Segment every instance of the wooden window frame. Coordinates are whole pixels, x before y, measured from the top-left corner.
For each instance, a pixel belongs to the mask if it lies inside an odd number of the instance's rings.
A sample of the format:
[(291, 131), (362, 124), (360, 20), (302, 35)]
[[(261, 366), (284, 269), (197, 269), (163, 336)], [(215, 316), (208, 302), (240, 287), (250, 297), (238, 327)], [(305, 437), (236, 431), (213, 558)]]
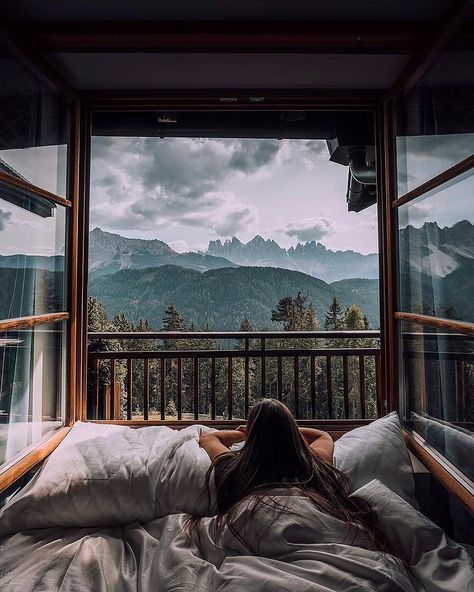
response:
[(441, 454), (421, 437), (417, 432), (404, 428), (403, 435), (408, 448), (430, 472), (435, 479), (440, 482), (442, 486), (454, 495), (469, 512), (474, 513), (474, 485)]
[(398, 208), (434, 190), (439, 188), (444, 184), (455, 179), (464, 173), (469, 171), (474, 168), (474, 154), (473, 154), (458, 163), (418, 186), (412, 190), (397, 198), (392, 203), (392, 208)]
[[(267, 100), (263, 103), (254, 104), (249, 98), (256, 95), (256, 90), (247, 90), (232, 91), (227, 89), (206, 91), (140, 91), (129, 96), (121, 91), (88, 91), (83, 98), (83, 121), (85, 125), (83, 132), (83, 143), (84, 151), (81, 156), (84, 169), (84, 186), (80, 201), (81, 209), (80, 213), (82, 234), (79, 241), (82, 249), (80, 258), (85, 262), (81, 279), (83, 306), (82, 326), (80, 332), (82, 336), (80, 359), (82, 370), (78, 374), (83, 377), (87, 376), (87, 296), (88, 274), (87, 264), (88, 258), (90, 154), (90, 123), (93, 112), (112, 111), (151, 111), (155, 110), (174, 111), (190, 111), (195, 112), (200, 110), (229, 111), (271, 111), (303, 109), (307, 111), (346, 111), (371, 113), (374, 119), (374, 141), (376, 146), (382, 145), (383, 139), (381, 93), (370, 91), (355, 92), (352, 96), (349, 91), (330, 91), (320, 92), (312, 90), (278, 91), (274, 89), (259, 90), (257, 94)], [(386, 263), (385, 241), (386, 227), (385, 223), (387, 209), (382, 199), (377, 204), (379, 256), (379, 273), (385, 277)], [(383, 290), (379, 290), (379, 307), (381, 322), (380, 341), (381, 359), (389, 359), (384, 331), (383, 319), (387, 318), (386, 303)], [(76, 407), (81, 409), (81, 414), (77, 416), (83, 421), (87, 421), (87, 381), (83, 378), (82, 388), (77, 397)], [(380, 381), (384, 389), (388, 389), (389, 381), (385, 371), (385, 364), (380, 364)], [(220, 97), (237, 96), (237, 101), (233, 103), (224, 103)], [(133, 420), (108, 420), (108, 422), (128, 425), (132, 425)], [(326, 420), (312, 420), (311, 424), (323, 429)], [(382, 173), (383, 168), (379, 166), (378, 180), (382, 192)], [(390, 400), (387, 396), (387, 410), (391, 412)], [(347, 431), (354, 428), (353, 424), (347, 423)], [(200, 423), (211, 425), (211, 420)]]
[[(474, 324), (426, 315), (405, 312), (397, 310), (398, 276), (397, 246), (398, 242), (398, 208), (458, 177), (474, 167), (474, 155), (470, 156), (399, 197), (396, 192), (395, 117), (395, 103), (412, 89), (462, 28), (470, 11), (470, 2), (466, 0), (453, 0), (446, 14), (440, 21), (427, 45), (410, 61), (385, 96), (383, 101), (384, 137), (384, 189), (386, 193), (387, 221), (387, 260), (389, 280), (388, 300), (387, 305), (388, 320), (386, 329), (390, 358), (387, 362), (390, 381), (390, 396), (395, 409), (399, 409), (402, 395), (399, 382), (399, 321), (406, 321), (424, 326), (459, 332), (468, 335), (474, 335)], [(474, 509), (474, 490), (461, 472), (455, 469), (447, 459), (426, 442), (417, 432), (404, 429), (404, 436), (408, 447), (430, 471), (430, 473), (472, 513)]]
[(65, 233), (65, 267), (68, 289), (67, 311), (0, 320), (0, 333), (58, 322), (68, 322), (65, 331), (67, 339), (66, 353), (66, 381), (64, 386), (65, 410), (64, 425), (46, 434), (37, 442), (29, 446), (0, 468), (0, 492), (5, 490), (50, 454), (68, 433), (75, 420), (75, 405), (76, 373), (75, 358), (71, 354), (75, 346), (77, 333), (76, 314), (77, 291), (76, 287), (77, 267), (77, 260), (75, 256), (77, 236), (76, 232), (79, 191), (79, 170), (78, 166), (79, 146), (77, 139), (79, 129), (78, 112), (79, 101), (77, 95), (35, 51), (18, 39), (4, 26), (0, 26), (0, 39), (11, 52), (12, 56), (16, 59), (35, 77), (54, 92), (66, 99), (69, 107), (70, 128), (68, 138), (67, 191), (68, 199), (46, 190), (32, 183), (0, 171), (0, 183), (26, 192), (35, 197), (47, 200), (66, 208)]

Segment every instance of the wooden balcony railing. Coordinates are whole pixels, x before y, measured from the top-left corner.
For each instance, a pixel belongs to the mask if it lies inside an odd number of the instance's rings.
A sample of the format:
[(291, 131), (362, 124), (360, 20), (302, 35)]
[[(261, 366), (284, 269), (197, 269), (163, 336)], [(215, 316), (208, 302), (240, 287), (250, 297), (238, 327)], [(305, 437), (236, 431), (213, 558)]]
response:
[(385, 400), (380, 384), (379, 331), (286, 332), (153, 332), (89, 333), (88, 418), (93, 419), (193, 420), (242, 419), (247, 417), (250, 405), (259, 397), (272, 396), (287, 403), (298, 419), (372, 419), (385, 413)]

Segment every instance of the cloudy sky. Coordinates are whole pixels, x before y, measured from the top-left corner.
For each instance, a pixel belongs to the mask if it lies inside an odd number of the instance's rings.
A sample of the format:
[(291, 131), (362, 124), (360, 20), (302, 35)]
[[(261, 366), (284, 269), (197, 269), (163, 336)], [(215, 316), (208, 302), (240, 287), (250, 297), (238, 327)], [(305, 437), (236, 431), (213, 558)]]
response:
[[(348, 212), (345, 200), (348, 168), (329, 162), (326, 142), (302, 140), (254, 140), (127, 138), (108, 138), (94, 137), (93, 141), (91, 181), (91, 226), (131, 237), (163, 239), (178, 251), (206, 249), (210, 240), (236, 237), (246, 242), (257, 234), (274, 239), (284, 247), (314, 239), (334, 250), (352, 249), (364, 253), (377, 252), (376, 210), (374, 205), (358, 214)], [(398, 177), (402, 190), (408, 190), (466, 157), (474, 152), (474, 134), (398, 138), (397, 145), (399, 169)], [(64, 209), (58, 207), (53, 218), (43, 218), (0, 198), (0, 253), (58, 254), (64, 252)], [(441, 226), (449, 226), (462, 219), (474, 220), (472, 171), (430, 198), (418, 200), (400, 210), (400, 225), (420, 226), (426, 221), (435, 221)], [(23, 150), (0, 151), (0, 156), (30, 181), (55, 193), (65, 194), (66, 146), (46, 146)]]
[(162, 239), (179, 251), (206, 249), (210, 240), (236, 237), (246, 242), (258, 234), (275, 240), (284, 247), (315, 239), (332, 249), (353, 249), (364, 253), (377, 252), (376, 212), (374, 206), (358, 214), (348, 212), (345, 200), (348, 168), (330, 162), (325, 141), (291, 140), (265, 140), (158, 138), (116, 138), (94, 137), (93, 141), (91, 181), (91, 226), (133, 237)]

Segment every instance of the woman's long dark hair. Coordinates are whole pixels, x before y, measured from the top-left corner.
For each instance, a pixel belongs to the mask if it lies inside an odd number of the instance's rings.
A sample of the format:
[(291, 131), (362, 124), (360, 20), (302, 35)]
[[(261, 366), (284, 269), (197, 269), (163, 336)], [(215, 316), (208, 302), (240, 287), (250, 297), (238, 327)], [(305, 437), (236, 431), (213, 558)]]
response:
[[(216, 481), (217, 528), (226, 525), (233, 531), (233, 509), (239, 501), (248, 498), (253, 500), (252, 511), (268, 503), (264, 498), (273, 488), (297, 488), (314, 503), (317, 508), (348, 524), (348, 533), (360, 531), (366, 536), (372, 549), (386, 551), (386, 545), (368, 504), (360, 499), (349, 497), (350, 481), (344, 473), (315, 455), (304, 440), (290, 411), (284, 404), (274, 399), (263, 398), (251, 408), (248, 420), (245, 443), (241, 450), (218, 456), (211, 464), (206, 476), (207, 491), (210, 511), (211, 507), (210, 480), (220, 462), (219, 477)], [(200, 520), (196, 516), (188, 521), (188, 532), (192, 532)], [(221, 461), (225, 455), (226, 462)]]

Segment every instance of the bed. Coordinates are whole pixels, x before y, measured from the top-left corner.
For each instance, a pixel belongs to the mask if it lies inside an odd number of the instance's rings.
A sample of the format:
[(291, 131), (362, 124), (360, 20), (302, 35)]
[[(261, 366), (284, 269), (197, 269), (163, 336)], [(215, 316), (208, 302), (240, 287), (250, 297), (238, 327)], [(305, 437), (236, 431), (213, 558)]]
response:
[[(204, 516), (207, 506), (204, 483), (209, 459), (198, 443), (200, 431), (211, 429), (203, 426), (190, 426), (179, 431), (161, 425), (136, 429), (124, 426), (77, 423), (34, 478), (0, 510), (0, 590), (5, 591), (136, 591), (140, 590), (181, 591), (321, 592), (340, 591), (473, 592), (474, 584), (472, 560), (466, 549), (453, 541), (418, 510), (410, 462), (395, 413), (344, 435), (335, 445), (335, 463), (352, 477), (353, 493), (369, 502), (397, 556), (372, 551), (357, 532), (351, 532), (339, 521), (318, 511), (308, 500), (294, 491), (290, 496), (277, 489), (268, 493), (269, 501), (285, 505), (285, 512), (269, 508), (254, 513), (251, 502), (240, 502), (235, 523), (240, 538), (225, 528), (217, 532), (213, 515)], [(203, 515), (196, 532), (190, 538), (183, 527), (187, 512)]]

